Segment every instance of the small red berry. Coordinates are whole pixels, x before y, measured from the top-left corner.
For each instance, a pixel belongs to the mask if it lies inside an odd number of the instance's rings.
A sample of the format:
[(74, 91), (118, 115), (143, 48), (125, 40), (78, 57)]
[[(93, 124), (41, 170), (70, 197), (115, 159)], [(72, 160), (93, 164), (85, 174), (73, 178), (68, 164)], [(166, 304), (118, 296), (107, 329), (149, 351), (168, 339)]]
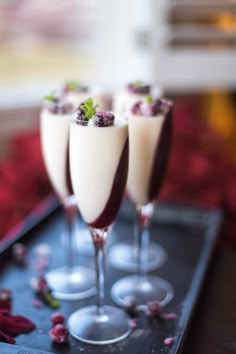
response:
[(55, 312), (51, 317), (51, 321), (53, 325), (60, 324), (64, 324), (65, 320), (65, 316), (61, 313), (59, 312)]
[(41, 302), (39, 300), (35, 299), (34, 301), (33, 299), (33, 306), (37, 308), (40, 308), (41, 306)]
[(64, 325), (59, 323), (60, 324), (56, 324), (49, 332), (50, 337), (54, 342), (62, 344), (67, 342), (69, 333), (67, 329)]
[(162, 309), (161, 305), (157, 301), (147, 302), (147, 307), (146, 314), (150, 316), (157, 317), (161, 315)]
[(176, 313), (164, 313), (163, 315), (162, 313), (162, 318), (165, 319), (170, 320), (168, 319), (173, 319), (174, 320), (178, 318), (176, 317), (178, 317)]
[(174, 341), (173, 337), (168, 337), (164, 339), (164, 344), (168, 346), (172, 345), (173, 341)]

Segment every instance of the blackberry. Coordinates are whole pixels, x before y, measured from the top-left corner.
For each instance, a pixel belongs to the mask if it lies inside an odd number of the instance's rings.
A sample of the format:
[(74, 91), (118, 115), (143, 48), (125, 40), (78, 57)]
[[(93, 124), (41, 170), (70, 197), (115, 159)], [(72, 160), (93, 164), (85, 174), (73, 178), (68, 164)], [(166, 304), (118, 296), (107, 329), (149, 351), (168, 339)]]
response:
[(101, 112), (97, 112), (93, 120), (93, 123), (97, 126), (101, 127), (105, 127), (110, 126), (114, 124), (115, 117), (113, 113), (112, 112), (100, 111)]
[(127, 89), (130, 93), (135, 94), (148, 94), (150, 93), (150, 89), (151, 89), (150, 85), (144, 84), (141, 82), (135, 82), (137, 83), (133, 82), (135, 83), (131, 83), (127, 85)]

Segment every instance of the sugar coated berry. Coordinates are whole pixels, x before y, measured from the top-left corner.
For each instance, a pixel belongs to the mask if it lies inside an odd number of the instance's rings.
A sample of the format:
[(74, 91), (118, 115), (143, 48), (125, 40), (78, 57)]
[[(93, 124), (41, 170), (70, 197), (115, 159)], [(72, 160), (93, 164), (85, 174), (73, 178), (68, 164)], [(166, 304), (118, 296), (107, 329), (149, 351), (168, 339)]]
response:
[(173, 341), (174, 341), (173, 337), (168, 337), (164, 339), (164, 344), (168, 346), (172, 345)]
[(152, 99), (150, 95), (151, 100), (150, 101), (140, 100), (136, 102), (135, 102), (131, 108), (131, 112), (135, 115), (140, 115), (146, 117), (152, 117), (156, 116), (160, 114), (166, 114), (170, 111), (171, 107), (171, 103), (170, 101), (163, 98)]
[(65, 316), (61, 313), (59, 312), (55, 312), (51, 317), (51, 321), (53, 325), (60, 324), (64, 324), (65, 320)]
[(111, 112), (103, 111), (99, 111), (101, 112), (97, 112), (93, 120), (93, 123), (97, 126), (101, 127), (105, 127), (110, 126), (114, 124), (115, 117), (113, 113)]
[(134, 115), (142, 115), (141, 106), (142, 105), (142, 101), (140, 100), (138, 101), (132, 106), (131, 111)]
[(148, 302), (147, 305), (147, 309), (146, 311), (147, 315), (154, 317), (156, 317), (160, 316), (162, 311), (162, 306), (158, 303), (160, 302), (154, 301), (150, 302)]
[(78, 123), (81, 124), (83, 124), (80, 122), (85, 122), (86, 124), (86, 121), (85, 112), (83, 108), (83, 104), (82, 102), (78, 108), (77, 107), (76, 114), (76, 118)]
[(66, 327), (62, 324), (57, 324), (49, 331), (49, 335), (50, 337), (54, 342), (62, 344), (67, 342), (69, 333)]
[(138, 82), (131, 83), (127, 85), (127, 89), (130, 93), (135, 94), (149, 94), (151, 89), (150, 85), (145, 84), (141, 82), (137, 81)]

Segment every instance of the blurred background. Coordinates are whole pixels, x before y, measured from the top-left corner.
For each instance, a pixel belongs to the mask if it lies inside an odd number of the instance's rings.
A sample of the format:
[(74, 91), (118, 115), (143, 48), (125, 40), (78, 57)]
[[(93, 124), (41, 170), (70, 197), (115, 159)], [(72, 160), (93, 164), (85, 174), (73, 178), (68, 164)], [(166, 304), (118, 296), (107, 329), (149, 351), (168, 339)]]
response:
[(171, 97), (175, 102), (173, 148), (169, 168), (160, 198), (165, 201), (208, 208), (222, 208), (225, 219), (220, 240), (236, 248), (236, 81), (236, 0), (230, 0), (53, 0), (0, 0), (0, 227), (0, 238), (4, 237), (36, 204), (51, 192), (42, 161), (38, 128), (38, 120), (41, 98), (52, 89), (61, 85), (67, 80), (81, 80), (102, 85), (110, 99), (116, 91), (132, 80), (144, 80), (162, 87), (165, 95)]

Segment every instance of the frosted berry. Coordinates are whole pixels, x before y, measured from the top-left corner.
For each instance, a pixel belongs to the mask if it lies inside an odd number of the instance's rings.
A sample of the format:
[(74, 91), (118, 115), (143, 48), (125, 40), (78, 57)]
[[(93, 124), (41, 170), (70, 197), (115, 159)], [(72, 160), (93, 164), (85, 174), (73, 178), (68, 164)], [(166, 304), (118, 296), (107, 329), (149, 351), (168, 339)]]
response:
[(131, 111), (134, 115), (138, 115), (146, 117), (153, 117), (163, 113), (165, 115), (170, 111), (171, 107), (171, 102), (168, 100), (162, 98), (154, 99), (153, 100), (151, 96), (148, 96), (146, 101), (144, 100), (139, 100), (133, 104), (132, 108), (131, 106)]
[(110, 126), (114, 124), (115, 117), (113, 113), (112, 112), (100, 111), (101, 112), (97, 112), (93, 120), (93, 123), (97, 126), (101, 127), (105, 127)]
[(53, 325), (60, 324), (64, 324), (65, 320), (65, 316), (61, 313), (59, 312), (55, 312), (51, 317), (51, 321)]
[(82, 106), (83, 104), (82, 102), (78, 108), (77, 107), (76, 114), (76, 120), (77, 118), (76, 122), (81, 125), (83, 125), (83, 121), (85, 125), (87, 120), (86, 119), (84, 108), (83, 110)]
[(139, 81), (133, 83), (129, 83), (127, 86), (127, 89), (130, 93), (135, 94), (146, 94), (146, 95), (150, 93), (150, 85), (145, 84)]
[(67, 342), (69, 333), (66, 327), (62, 324), (56, 324), (49, 332), (49, 334), (51, 338), (54, 342), (62, 344)]
[(131, 111), (134, 115), (142, 115), (141, 106), (142, 105), (142, 101), (140, 100), (138, 101), (132, 106)]
[(161, 316), (162, 308), (162, 306), (158, 303), (160, 302), (154, 301), (150, 302), (147, 303), (147, 308), (146, 313), (148, 316), (157, 317)]

